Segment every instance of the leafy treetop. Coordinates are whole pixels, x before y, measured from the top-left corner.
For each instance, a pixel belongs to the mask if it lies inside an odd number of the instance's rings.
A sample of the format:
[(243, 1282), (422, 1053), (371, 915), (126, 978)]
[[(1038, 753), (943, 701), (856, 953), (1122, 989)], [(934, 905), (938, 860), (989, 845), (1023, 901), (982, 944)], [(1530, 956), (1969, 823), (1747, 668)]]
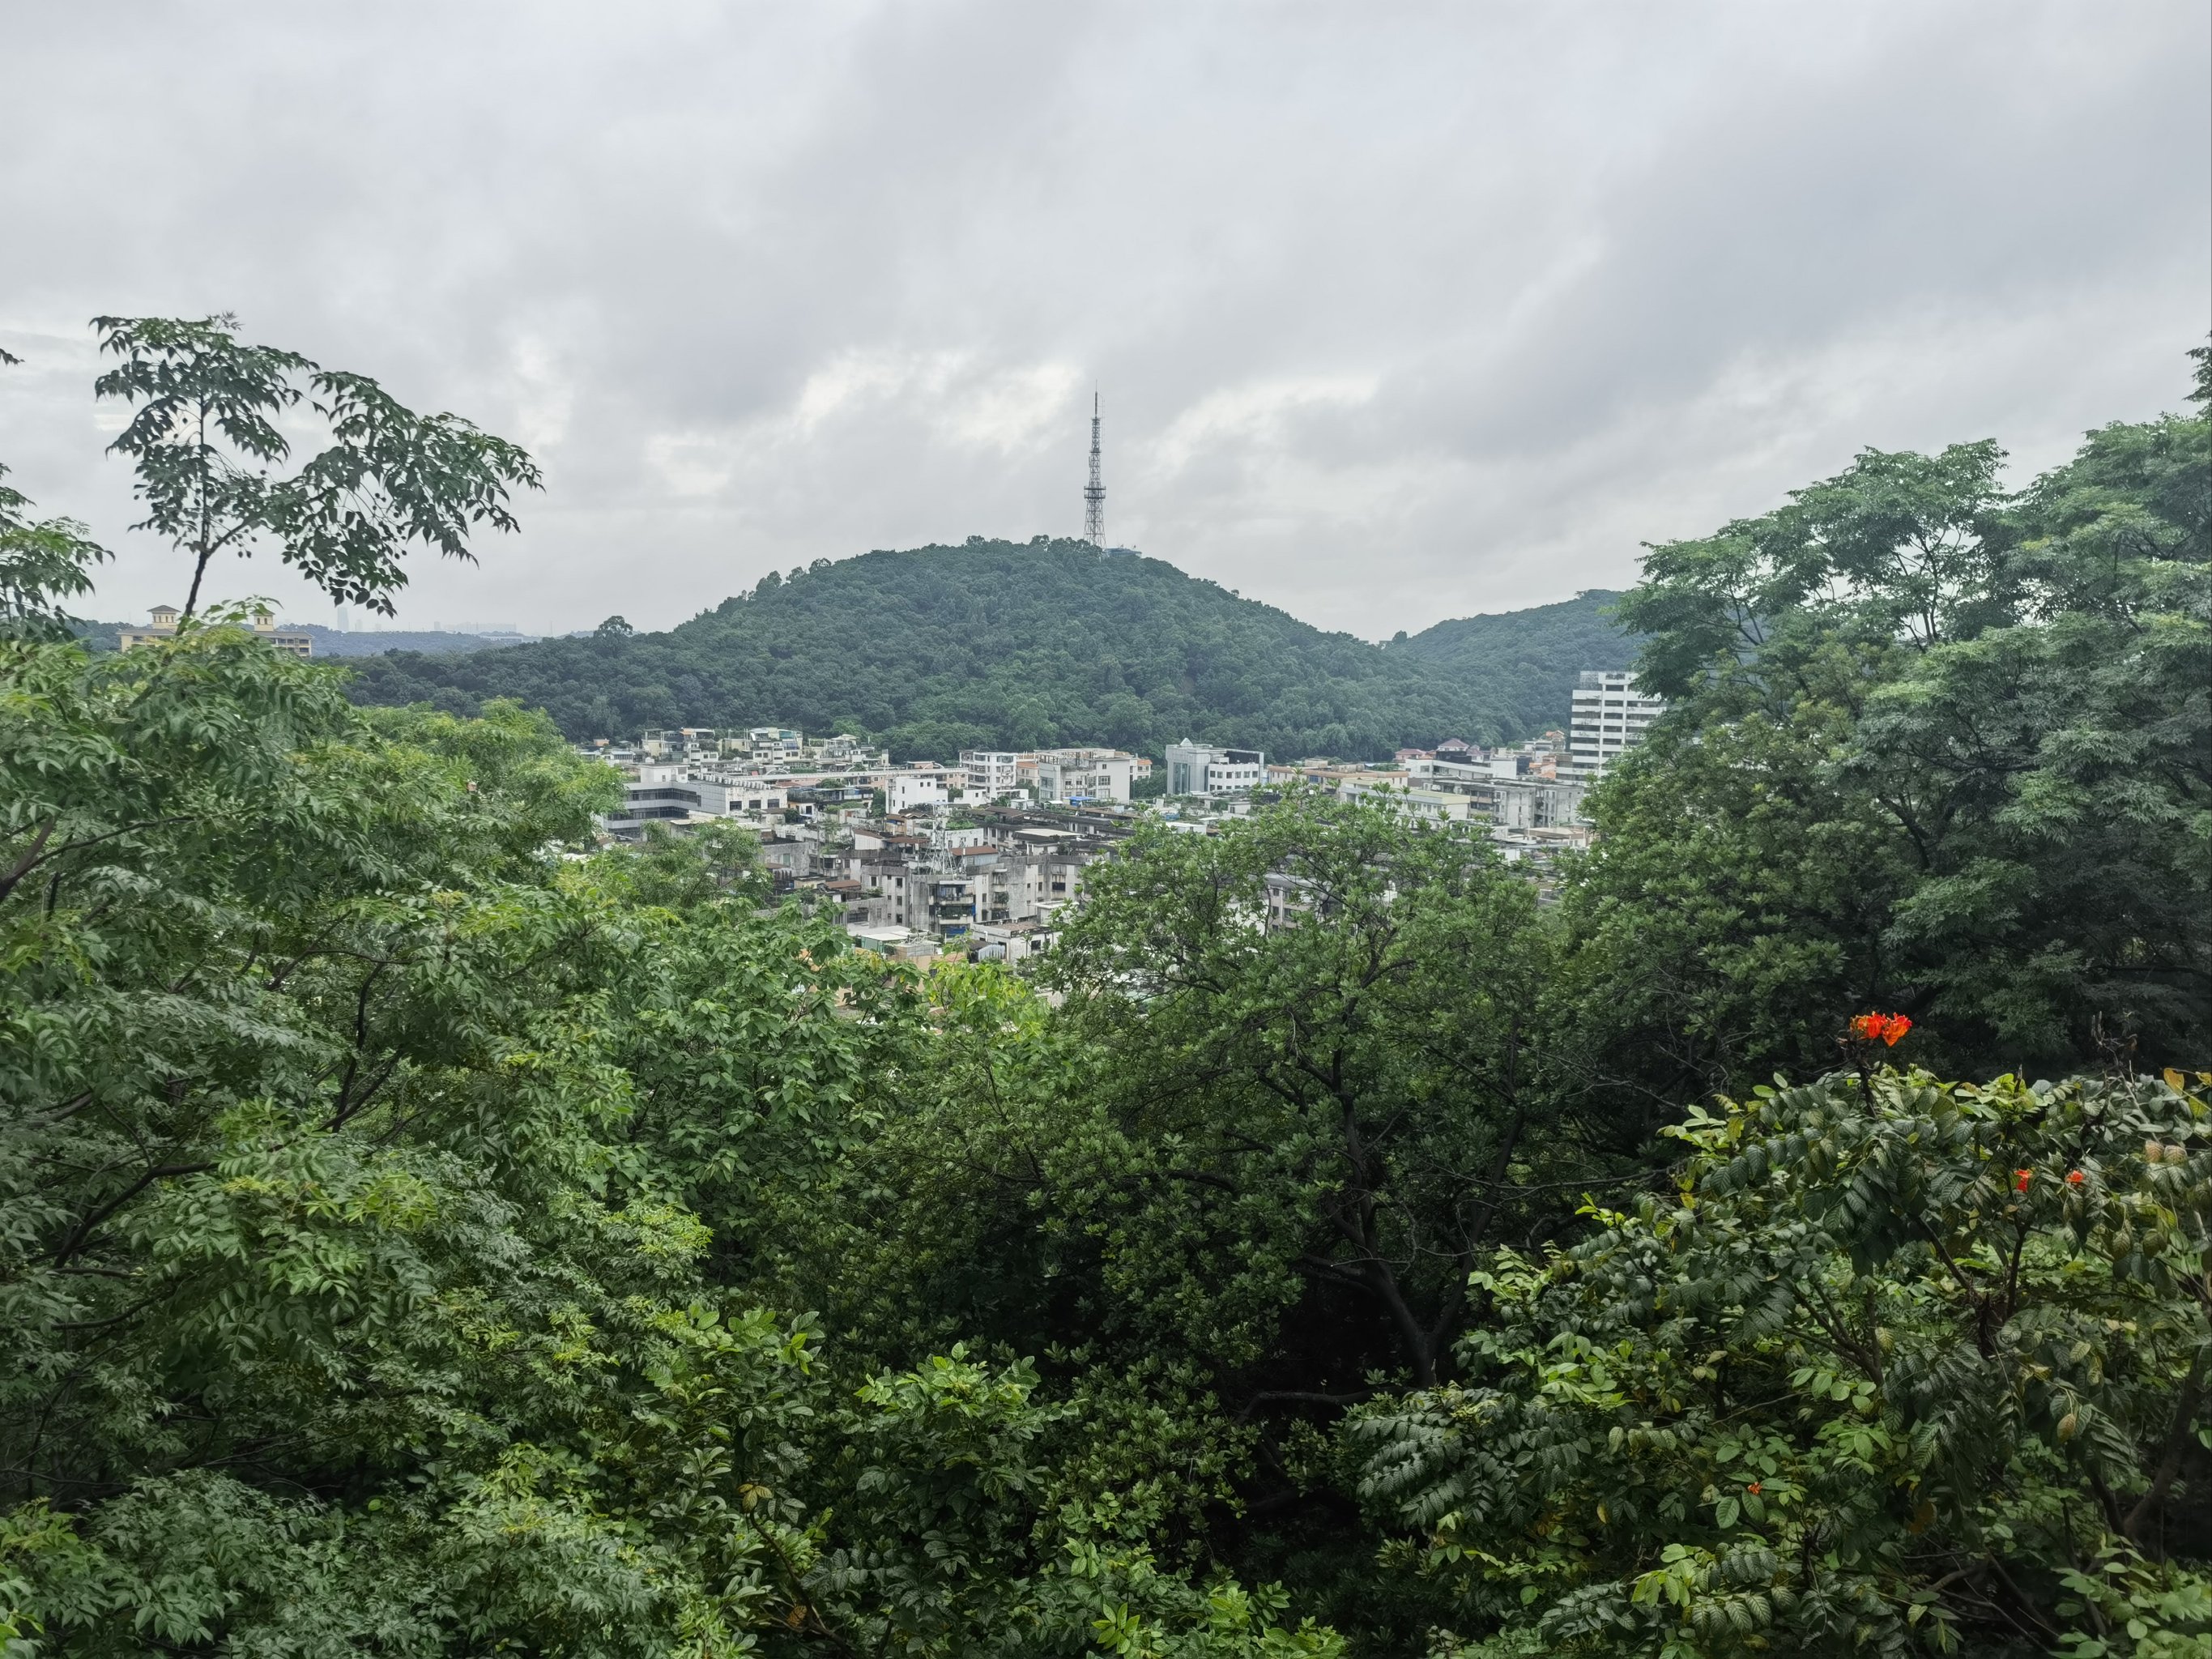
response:
[[(247, 556), (262, 542), (335, 599), (392, 614), (392, 596), (406, 581), (399, 555), (415, 543), (469, 560), (468, 532), (478, 523), (511, 532), (510, 486), (540, 487), (542, 477), (526, 453), (453, 414), (419, 415), (391, 398), (376, 381), (356, 373), (325, 369), (295, 352), (240, 342), (235, 317), (218, 315), (196, 320), (103, 316), (94, 319), (102, 352), (119, 361), (96, 381), (96, 394), (134, 405), (131, 420), (109, 448), (131, 459), (148, 516), (138, 526), (168, 537), (193, 562), (184, 615), (194, 614), (210, 562), (225, 550)], [(289, 477), (270, 472), (291, 455), (291, 442), (277, 421), (304, 401), (328, 428), (332, 441)]]

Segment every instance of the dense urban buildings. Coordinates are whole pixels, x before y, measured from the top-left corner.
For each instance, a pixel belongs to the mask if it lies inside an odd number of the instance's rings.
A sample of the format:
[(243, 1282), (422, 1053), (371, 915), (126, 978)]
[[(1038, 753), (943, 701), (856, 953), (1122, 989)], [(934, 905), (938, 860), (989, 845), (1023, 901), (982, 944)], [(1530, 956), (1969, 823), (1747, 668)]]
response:
[[(1375, 766), (1322, 758), (1271, 764), (1261, 750), (1186, 741), (1167, 746), (1158, 799), (1135, 799), (1155, 770), (1150, 759), (1108, 747), (962, 751), (956, 764), (893, 761), (884, 749), (848, 733), (813, 738), (792, 727), (680, 728), (647, 731), (635, 745), (585, 744), (624, 773), (624, 804), (599, 821), (610, 838), (637, 841), (653, 826), (677, 831), (724, 820), (759, 834), (763, 862), (778, 892), (811, 891), (836, 909), (856, 943), (899, 957), (954, 951), (1018, 963), (1050, 951), (1060, 910), (1081, 896), (1084, 870), (1150, 817), (1176, 830), (1206, 834), (1285, 788), (1308, 788), (1386, 805), (1411, 817), (1489, 839), (1503, 857), (1544, 880), (1557, 854), (1589, 844), (1583, 798), (1606, 767), (1639, 739), (1663, 705), (1636, 691), (1628, 674), (1589, 672), (1576, 694), (1573, 729), (1495, 749), (1448, 737), (1431, 750), (1407, 748)], [(1298, 895), (1284, 886), (1270, 897), (1270, 921), (1283, 921), (1299, 908)]]

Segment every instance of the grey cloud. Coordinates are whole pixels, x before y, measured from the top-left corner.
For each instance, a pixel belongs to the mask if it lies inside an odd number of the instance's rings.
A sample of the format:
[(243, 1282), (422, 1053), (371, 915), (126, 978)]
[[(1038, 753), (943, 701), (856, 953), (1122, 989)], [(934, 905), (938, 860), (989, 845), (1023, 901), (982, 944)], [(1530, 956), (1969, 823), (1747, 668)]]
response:
[[(24, 9), (8, 25), (12, 95), (0, 112), (0, 207), (15, 246), (0, 342), (32, 361), (0, 381), (0, 455), (48, 510), (72, 510), (124, 550), (100, 608), (133, 612), (174, 586), (163, 556), (124, 533), (131, 507), (88, 396), (90, 313), (238, 309), (252, 334), (382, 376), (403, 398), (462, 410), (539, 451), (550, 487), (478, 568), (420, 567), (402, 617), (582, 626), (612, 611), (665, 624), (794, 562), (933, 539), (1075, 528), (1091, 385), (1106, 392), (1109, 528), (1124, 539), (1316, 621), (1371, 635), (1627, 580), (1640, 541), (1694, 532), (1844, 463), (1855, 449), (1994, 434), (2038, 465), (2087, 425), (2174, 404), (2212, 285), (2208, 15), (2193, 0), (2130, 5), (1038, 7), (997, 1), (924, 7), (230, 6)], [(320, 611), (264, 565), (223, 579)]]

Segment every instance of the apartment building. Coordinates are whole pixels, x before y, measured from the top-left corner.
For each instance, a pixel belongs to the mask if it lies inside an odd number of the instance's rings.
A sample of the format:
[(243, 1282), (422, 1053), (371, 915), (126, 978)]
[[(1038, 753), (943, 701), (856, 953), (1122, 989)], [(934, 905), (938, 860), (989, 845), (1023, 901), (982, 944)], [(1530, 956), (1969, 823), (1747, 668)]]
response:
[(1346, 780), (1335, 788), (1338, 798), (1348, 802), (1368, 800), (1392, 807), (1413, 818), (1436, 823), (1462, 823), (1477, 815), (1475, 801), (1466, 793), (1447, 787), (1439, 787), (1396, 774), (1369, 775), (1364, 778)]
[(1589, 779), (1601, 775), (1607, 766), (1641, 740), (1645, 731), (1664, 711), (1663, 700), (1638, 691), (1633, 673), (1625, 671), (1583, 671), (1572, 694), (1571, 725), (1568, 734), (1568, 763), (1575, 771)]
[[(816, 846), (809, 858), (807, 883), (835, 902), (848, 930), (900, 927), (970, 943), (981, 928), (1024, 927), (1048, 931), (1053, 917), (1082, 894), (1085, 870), (1128, 830), (1129, 824), (1025, 812), (987, 807), (988, 823), (902, 836), (855, 828), (845, 840)], [(1009, 959), (1022, 960), (1026, 946), (1009, 951)]]
[(1091, 748), (1064, 748), (1039, 751), (1036, 757), (1037, 790), (1040, 799), (1059, 803), (1103, 801), (1127, 803), (1131, 799), (1137, 757), (1116, 750)]
[(1574, 830), (1584, 827), (1580, 808), (1589, 783), (1579, 777), (1560, 779), (1532, 773), (1522, 777), (1496, 780), (1492, 786), (1491, 822), (1498, 830), (1515, 832), (1538, 830)]
[(1021, 772), (1025, 760), (1033, 769), (1036, 757), (1017, 751), (963, 750), (959, 757), (963, 791), (969, 799), (994, 800), (1012, 796), (1022, 787)]
[(678, 761), (724, 773), (813, 769), (819, 770), (887, 769), (888, 753), (861, 738), (842, 733), (809, 741), (801, 732), (787, 728), (687, 728), (647, 729), (637, 748), (647, 759)]
[(948, 774), (937, 770), (902, 769), (889, 774), (884, 788), (886, 812), (896, 817), (912, 811), (945, 806), (949, 802)]

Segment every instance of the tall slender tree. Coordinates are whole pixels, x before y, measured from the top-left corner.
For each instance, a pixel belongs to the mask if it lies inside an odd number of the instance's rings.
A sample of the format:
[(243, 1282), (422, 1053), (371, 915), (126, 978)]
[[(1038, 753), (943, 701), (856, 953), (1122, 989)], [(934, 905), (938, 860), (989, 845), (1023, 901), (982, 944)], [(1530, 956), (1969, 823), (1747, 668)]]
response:
[[(193, 562), (184, 615), (193, 615), (211, 562), (226, 550), (245, 556), (265, 546), (337, 601), (392, 615), (392, 596), (406, 582), (400, 554), (417, 543), (458, 559), (473, 560), (466, 541), (473, 526), (517, 528), (507, 502), (512, 486), (542, 487), (541, 473), (526, 451), (451, 413), (422, 416), (398, 403), (368, 376), (323, 368), (299, 353), (241, 342), (235, 316), (222, 313), (197, 320), (104, 316), (94, 319), (103, 352), (119, 361), (96, 381), (96, 394), (134, 405), (131, 422), (108, 447), (131, 459), (148, 516), (136, 526), (168, 537)], [(289, 477), (276, 471), (293, 454), (281, 417), (305, 404), (328, 428), (332, 441)]]

